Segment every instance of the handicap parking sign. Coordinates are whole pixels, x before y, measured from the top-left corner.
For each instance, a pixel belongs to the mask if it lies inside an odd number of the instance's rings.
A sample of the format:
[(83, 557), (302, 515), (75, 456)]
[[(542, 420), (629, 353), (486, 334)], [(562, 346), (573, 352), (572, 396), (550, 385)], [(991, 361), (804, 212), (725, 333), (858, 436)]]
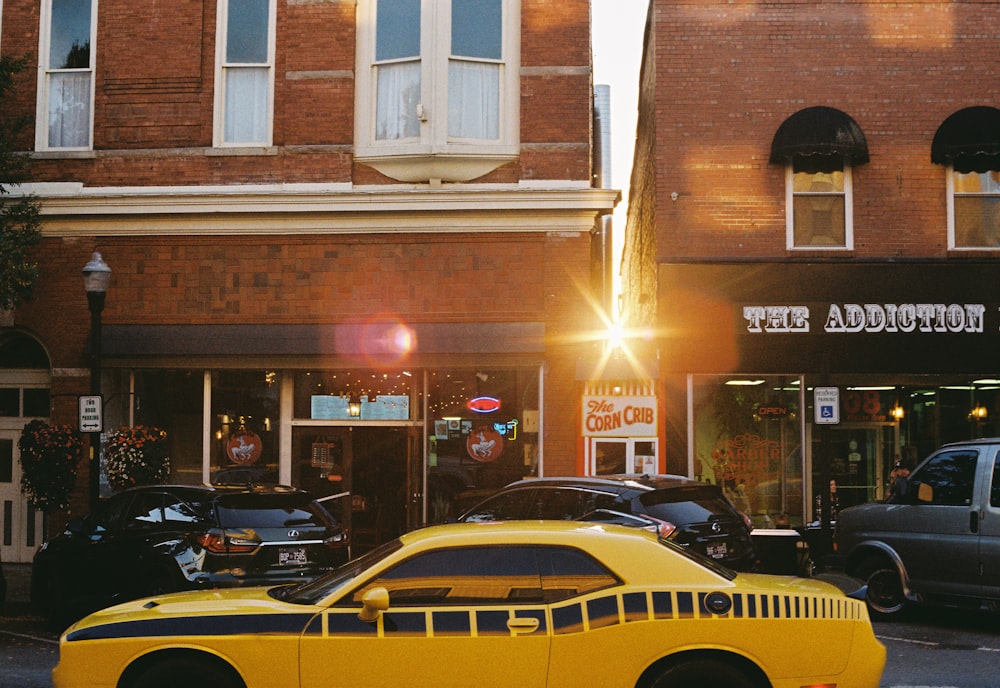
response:
[(815, 424), (838, 424), (840, 421), (839, 406), (839, 388), (835, 387), (816, 387), (814, 390), (814, 396)]

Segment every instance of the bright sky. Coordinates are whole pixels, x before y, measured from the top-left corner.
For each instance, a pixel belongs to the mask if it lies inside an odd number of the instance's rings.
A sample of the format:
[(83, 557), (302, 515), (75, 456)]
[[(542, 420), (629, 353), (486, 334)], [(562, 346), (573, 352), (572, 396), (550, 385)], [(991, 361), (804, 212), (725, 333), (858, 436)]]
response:
[(624, 237), (629, 184), (635, 136), (638, 101), (638, 85), (643, 33), (648, 6), (647, 0), (592, 0), (594, 71), (594, 84), (610, 84), (612, 173), (611, 186), (622, 190), (623, 197), (616, 209), (613, 220), (615, 259), (613, 270), (615, 282), (615, 293), (619, 293), (620, 256)]

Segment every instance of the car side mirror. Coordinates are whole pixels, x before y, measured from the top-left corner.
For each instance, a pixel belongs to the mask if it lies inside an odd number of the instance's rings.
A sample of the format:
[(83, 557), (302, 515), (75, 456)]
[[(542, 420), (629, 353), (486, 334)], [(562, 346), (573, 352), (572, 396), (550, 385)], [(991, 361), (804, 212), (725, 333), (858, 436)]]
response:
[(389, 593), (387, 589), (383, 587), (376, 587), (367, 591), (362, 598), (363, 607), (358, 616), (360, 620), (367, 623), (371, 623), (376, 621), (382, 612), (386, 611), (389, 607)]
[(84, 522), (82, 518), (74, 517), (69, 520), (65, 528), (66, 532), (72, 535), (78, 535), (84, 531)]

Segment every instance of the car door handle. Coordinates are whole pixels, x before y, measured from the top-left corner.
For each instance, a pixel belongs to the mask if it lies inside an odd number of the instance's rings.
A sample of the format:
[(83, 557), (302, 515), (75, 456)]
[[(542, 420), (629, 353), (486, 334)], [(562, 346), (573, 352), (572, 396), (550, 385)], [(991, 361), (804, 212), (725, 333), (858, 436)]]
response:
[(540, 624), (539, 619), (527, 617), (515, 617), (508, 620), (507, 627), (514, 632), (533, 632), (537, 630)]
[(978, 533), (979, 527), (979, 511), (970, 511), (970, 532), (974, 533)]

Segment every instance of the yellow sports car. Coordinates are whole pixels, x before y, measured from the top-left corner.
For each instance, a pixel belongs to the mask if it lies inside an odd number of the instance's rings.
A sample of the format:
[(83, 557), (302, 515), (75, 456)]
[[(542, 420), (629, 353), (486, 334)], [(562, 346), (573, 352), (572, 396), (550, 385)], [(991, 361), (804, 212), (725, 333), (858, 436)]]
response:
[(231, 688), (318, 687), (384, 688), (388, 686), (575, 688), (878, 688), (886, 651), (874, 636), (863, 600), (853, 599), (833, 585), (818, 580), (734, 573), (640, 529), (574, 522), (509, 522), (437, 526), (409, 533), (312, 582), (296, 586), (177, 593), (128, 602), (96, 613), (69, 627), (60, 640), (60, 662), (53, 672), (55, 688)]

